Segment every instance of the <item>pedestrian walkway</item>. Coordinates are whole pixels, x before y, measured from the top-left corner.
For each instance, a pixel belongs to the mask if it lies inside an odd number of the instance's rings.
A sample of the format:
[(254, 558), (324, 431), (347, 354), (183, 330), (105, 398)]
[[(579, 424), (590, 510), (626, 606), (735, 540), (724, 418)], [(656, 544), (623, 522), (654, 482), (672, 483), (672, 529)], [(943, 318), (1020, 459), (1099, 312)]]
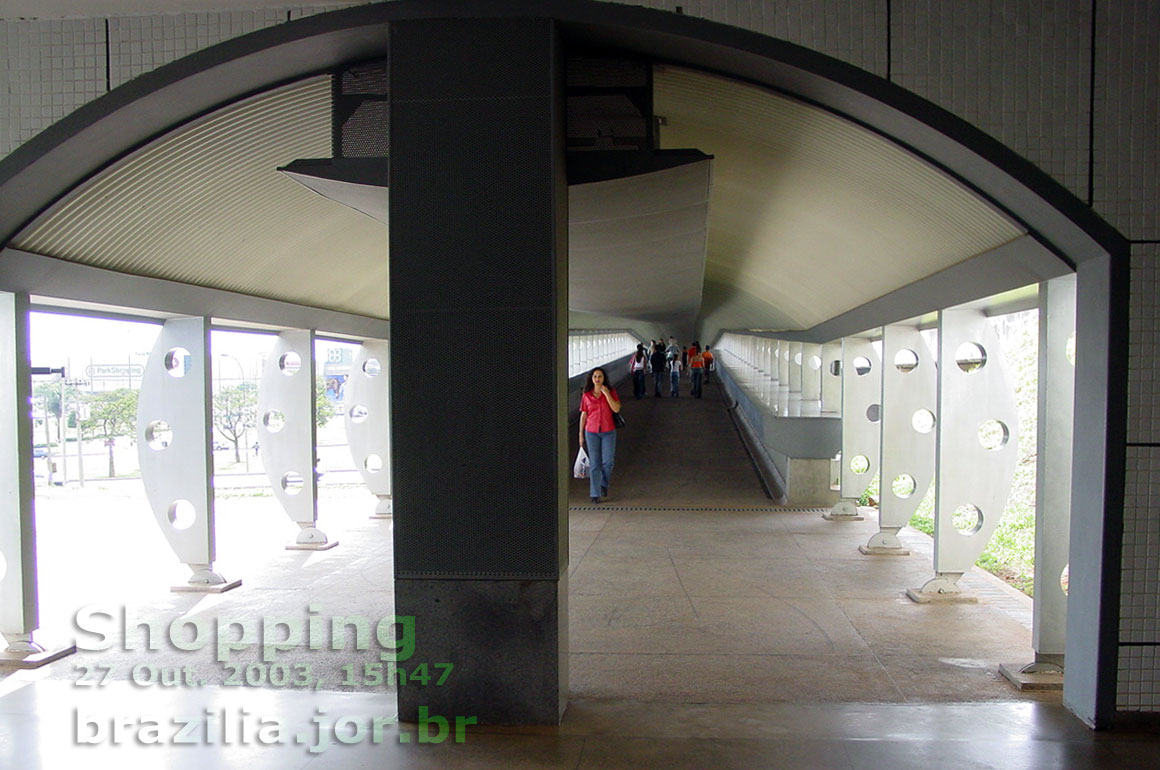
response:
[[(573, 482), (569, 531), (569, 706), (560, 727), (470, 727), (464, 743), (421, 744), (416, 727), (393, 724), (395, 687), (352, 682), (343, 666), (379, 662), (378, 651), (287, 649), (267, 664), (257, 648), (239, 652), (226, 667), (205, 650), (144, 649), (138, 632), (136, 650), (115, 630), (110, 650), (81, 653), (36, 672), (15, 674), (0, 682), (0, 768), (88, 767), (299, 769), (358, 768), (795, 768), (850, 770), (957, 768), (1160, 768), (1160, 737), (1143, 733), (1091, 734), (1061, 707), (1058, 693), (1018, 693), (998, 677), (997, 664), (1030, 659), (1030, 631), (1001, 604), (1021, 605), (990, 582), (978, 605), (916, 605), (902, 594), (930, 576), (929, 538), (904, 529), (912, 557), (865, 557), (855, 550), (875, 529), (874, 522), (826, 522), (816, 510), (773, 507), (761, 490), (715, 386), (707, 386), (704, 399), (628, 399), (610, 500), (593, 507), (581, 482)], [(394, 614), (392, 522), (370, 520), (373, 499), (359, 488), (320, 502), (320, 522), (340, 547), (320, 553), (281, 550), (282, 530), (262, 547), (262, 530), (279, 515), (269, 498), (232, 497), (220, 505), (223, 569), (243, 587), (218, 597), (138, 591), (132, 607), (139, 619), (219, 621), (285, 617), (388, 617)], [(87, 526), (71, 575), (88, 575), (85, 549), (99, 550), (102, 530), (128, 542), (133, 532), (154, 524), (137, 502), (124, 495), (105, 509), (76, 498), (37, 501), (39, 519)], [(113, 720), (163, 720), (162, 745), (142, 745), (136, 726), (111, 743)], [(287, 742), (240, 741), (242, 721), (277, 719), (287, 732)], [(194, 745), (173, 745), (171, 728), (178, 717), (196, 726)], [(173, 686), (131, 683), (135, 671), (180, 678)], [(316, 722), (345, 725), (320, 747)], [(240, 723), (232, 744), (223, 742), (222, 721)], [(299, 665), (311, 667), (310, 687), (294, 683)], [(103, 745), (77, 746), (102, 725)], [(131, 575), (133, 565), (117, 562), (108, 571)], [(146, 570), (134, 578), (138, 587), (157, 578)], [(375, 739), (371, 719), (388, 719)], [(245, 552), (261, 555), (241, 568)]]

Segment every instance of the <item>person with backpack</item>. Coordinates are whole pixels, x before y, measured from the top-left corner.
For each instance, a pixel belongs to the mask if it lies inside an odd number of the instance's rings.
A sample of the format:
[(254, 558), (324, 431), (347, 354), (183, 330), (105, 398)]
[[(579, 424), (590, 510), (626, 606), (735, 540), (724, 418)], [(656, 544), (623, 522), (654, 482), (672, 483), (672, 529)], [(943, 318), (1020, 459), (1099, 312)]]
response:
[(653, 349), (650, 361), (655, 385), (654, 396), (658, 398), (662, 396), (661, 384), (666, 372), (666, 358), (663, 345), (660, 341), (657, 341)]

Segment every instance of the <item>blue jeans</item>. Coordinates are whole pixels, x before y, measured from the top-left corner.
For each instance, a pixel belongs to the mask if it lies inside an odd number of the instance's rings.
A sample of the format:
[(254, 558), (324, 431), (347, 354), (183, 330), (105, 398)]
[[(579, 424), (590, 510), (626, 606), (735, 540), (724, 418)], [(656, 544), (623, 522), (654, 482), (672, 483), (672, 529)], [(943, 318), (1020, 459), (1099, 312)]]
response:
[(633, 372), (634, 396), (636, 399), (640, 399), (646, 395), (646, 387), (645, 383), (646, 373), (643, 369)]
[(700, 367), (691, 369), (692, 389), (692, 395), (697, 398), (700, 398), (702, 394), (702, 375), (703, 371)]
[(616, 436), (616, 430), (600, 433), (595, 433), (585, 430), (587, 453), (589, 457), (590, 497), (599, 497), (602, 493), (602, 488), (608, 488), (614, 463)]
[(654, 370), (655, 397), (662, 397), (662, 383), (664, 376), (664, 371), (658, 371)]
[(671, 391), (671, 396), (675, 397), (679, 397), (679, 381), (680, 375), (679, 371), (670, 371)]

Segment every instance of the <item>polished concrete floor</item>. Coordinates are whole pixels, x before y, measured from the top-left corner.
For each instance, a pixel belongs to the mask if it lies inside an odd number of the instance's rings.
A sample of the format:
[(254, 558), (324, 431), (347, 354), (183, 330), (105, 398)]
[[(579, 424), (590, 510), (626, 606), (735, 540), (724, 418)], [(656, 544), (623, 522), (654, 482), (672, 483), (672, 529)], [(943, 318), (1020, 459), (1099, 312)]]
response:
[[(285, 532), (262, 538), (265, 516), (278, 517), (269, 498), (230, 498), (219, 501), (222, 570), (245, 581), (241, 589), (211, 597), (148, 591), (122, 577), (137, 620), (154, 620), (190, 648), (194, 629), (174, 621), (203, 620), (207, 643), (200, 650), (180, 650), (169, 640), (147, 649), (140, 631), (121, 634), (119, 618), (92, 617), (83, 624), (107, 634), (111, 649), (81, 653), (34, 672), (15, 673), (0, 683), (0, 768), (413, 768), (999, 768), (1160, 768), (1160, 735), (1144, 732), (1091, 733), (1061, 707), (1058, 694), (1018, 693), (998, 677), (998, 663), (1030, 660), (1030, 602), (991, 577), (972, 573), (963, 580), (981, 597), (977, 605), (919, 606), (902, 596), (930, 576), (930, 540), (907, 532), (911, 557), (867, 558), (855, 550), (875, 530), (873, 522), (826, 523), (816, 511), (773, 508), (762, 493), (715, 387), (702, 398), (624, 400), (628, 427), (622, 430), (610, 496), (594, 507), (582, 482), (573, 482), (570, 522), (570, 704), (560, 727), (468, 727), (462, 743), (439, 738), (438, 726), (395, 725), (394, 690), (362, 679), (361, 667), (379, 650), (274, 649), (266, 662), (256, 644), (222, 662), (214, 658), (213, 623), (361, 616), (373, 621), (393, 615), (391, 523), (365, 517), (373, 505), (360, 490), (330, 496), (321, 502), (320, 524), (342, 544), (320, 553), (282, 551)], [(102, 512), (67, 497), (37, 502), (46, 530), (59, 519), (96, 545)], [(71, 574), (75, 596), (108, 596), (96, 572)], [(100, 575), (149, 575), (127, 558), (114, 560)], [(126, 527), (138, 509), (128, 493), (116, 503), (117, 526)], [(66, 604), (67, 585), (48, 598), (56, 616)], [(120, 599), (107, 598), (116, 617)], [(354, 682), (345, 665), (360, 667)]]

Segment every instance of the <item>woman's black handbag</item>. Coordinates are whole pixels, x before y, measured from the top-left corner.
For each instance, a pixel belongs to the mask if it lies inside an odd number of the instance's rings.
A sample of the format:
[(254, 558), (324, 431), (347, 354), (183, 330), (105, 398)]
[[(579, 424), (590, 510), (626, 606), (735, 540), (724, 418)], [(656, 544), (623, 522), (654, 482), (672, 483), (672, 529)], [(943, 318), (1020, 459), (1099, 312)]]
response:
[(621, 428), (625, 427), (625, 421), (619, 412), (613, 412), (613, 416), (614, 424), (616, 428)]

